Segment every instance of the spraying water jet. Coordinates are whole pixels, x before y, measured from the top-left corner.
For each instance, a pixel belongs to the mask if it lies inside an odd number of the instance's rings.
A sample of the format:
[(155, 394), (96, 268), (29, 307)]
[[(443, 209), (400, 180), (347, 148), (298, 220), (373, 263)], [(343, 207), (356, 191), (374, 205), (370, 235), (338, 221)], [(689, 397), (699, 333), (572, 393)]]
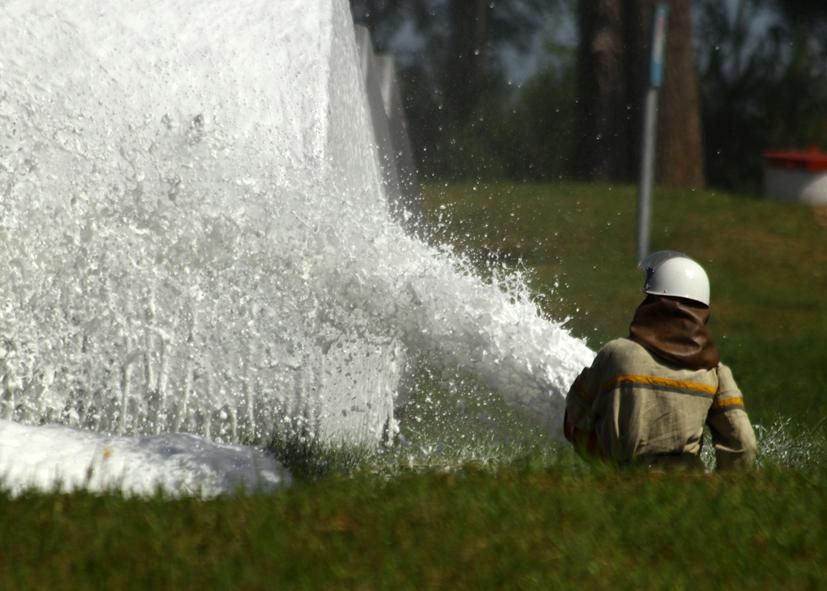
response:
[(257, 441), (294, 431), (332, 442), (376, 443), (396, 430), (393, 409), (404, 371), (406, 351), (425, 350), (446, 366), (468, 371), (558, 436), (566, 389), (594, 353), (559, 324), (542, 317), (525, 287), (503, 288), (480, 280), (466, 264), (407, 233), (391, 215), (346, 0), (219, 1), (161, 0), (139, 8), (128, 2), (10, 0), (0, 13), (0, 263), (9, 273), (0, 286), (3, 384), (1, 417), (28, 424), (52, 422), (123, 435), (187, 431), (218, 441)]

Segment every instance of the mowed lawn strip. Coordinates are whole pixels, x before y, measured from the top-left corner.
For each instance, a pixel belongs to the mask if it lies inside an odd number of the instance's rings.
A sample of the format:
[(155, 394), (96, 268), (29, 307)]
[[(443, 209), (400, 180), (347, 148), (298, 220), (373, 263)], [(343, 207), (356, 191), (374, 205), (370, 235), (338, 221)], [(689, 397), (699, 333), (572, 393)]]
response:
[(400, 589), (611, 588), (678, 589), (710, 584), (721, 589), (772, 588), (805, 589), (827, 584), (827, 530), (825, 522), (824, 474), (807, 476), (771, 470), (748, 476), (691, 476), (596, 472), (586, 475), (553, 468), (538, 469), (503, 468), (493, 473), (469, 468), (453, 474), (408, 474), (383, 482), (371, 476), (325, 480), (271, 496), (244, 496), (212, 500), (129, 500), (114, 496), (71, 495), (29, 496), (13, 501), (0, 496), (0, 534), (7, 543), (0, 559), (0, 589), (340, 589)]

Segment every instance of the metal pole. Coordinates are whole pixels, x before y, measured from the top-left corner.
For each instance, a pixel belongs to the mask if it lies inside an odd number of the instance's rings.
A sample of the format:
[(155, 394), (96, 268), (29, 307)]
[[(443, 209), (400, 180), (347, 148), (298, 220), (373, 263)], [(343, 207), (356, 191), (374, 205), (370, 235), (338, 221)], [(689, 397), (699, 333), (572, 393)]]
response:
[(651, 197), (655, 168), (655, 155), (657, 128), (658, 93), (663, 82), (667, 25), (669, 8), (667, 4), (659, 3), (655, 10), (650, 68), (650, 81), (646, 96), (641, 155), (641, 164), (637, 207), (636, 262), (640, 262), (648, 253), (649, 249), (651, 217)]
[(640, 262), (649, 252), (651, 218), (651, 195), (654, 175), (656, 134), (657, 124), (657, 108), (658, 90), (651, 87), (646, 93), (643, 139), (637, 209), (637, 239), (636, 262)]

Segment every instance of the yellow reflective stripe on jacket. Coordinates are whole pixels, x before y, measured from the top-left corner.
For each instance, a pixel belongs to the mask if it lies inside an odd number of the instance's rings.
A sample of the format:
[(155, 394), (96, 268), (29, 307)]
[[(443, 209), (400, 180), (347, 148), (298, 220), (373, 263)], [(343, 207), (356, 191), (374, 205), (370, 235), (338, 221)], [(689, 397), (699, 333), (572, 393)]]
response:
[(721, 409), (727, 409), (733, 407), (744, 407), (744, 399), (740, 396), (724, 399), (716, 398), (713, 404), (712, 408), (716, 410)]
[(653, 386), (666, 389), (688, 391), (714, 397), (717, 391), (716, 386), (694, 382), (685, 381), (646, 375), (621, 375), (614, 378), (604, 386), (603, 391), (610, 389), (618, 384), (629, 383), (636, 385), (649, 386)]

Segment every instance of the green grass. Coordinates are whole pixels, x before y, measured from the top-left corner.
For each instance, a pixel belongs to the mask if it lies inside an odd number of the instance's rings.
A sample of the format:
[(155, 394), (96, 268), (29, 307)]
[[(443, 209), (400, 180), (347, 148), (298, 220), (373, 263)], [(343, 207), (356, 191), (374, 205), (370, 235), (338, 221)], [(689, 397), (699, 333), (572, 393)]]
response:
[[(30, 494), (14, 499), (0, 492), (0, 589), (697, 589), (813, 589), (827, 586), (827, 441), (823, 421), (827, 413), (827, 371), (822, 358), (827, 334), (827, 232), (808, 209), (729, 195), (658, 189), (654, 208), (653, 247), (687, 250), (707, 267), (713, 283), (713, 331), (745, 394), (750, 412), (761, 424), (762, 469), (754, 474), (707, 475), (618, 472), (580, 462), (569, 449), (551, 444), (467, 376), (432, 376), (422, 367), (410, 406), (402, 413), (403, 439), (394, 447), (377, 450), (331, 449), (301, 441), (273, 442), (300, 481), (294, 488), (271, 495), (240, 495), (210, 500), (126, 499), (116, 494)], [(424, 196), (434, 240), (449, 241), (484, 266), (491, 258), (526, 269), (541, 306), (551, 317), (570, 317), (569, 327), (595, 347), (626, 330), (643, 281), (633, 262), (634, 189), (628, 187), (547, 185), (511, 187), (429, 187)]]
[(624, 473), (596, 470), (587, 474), (576, 465), (535, 466), (518, 462), (493, 473), (471, 467), (453, 473), (407, 473), (385, 481), (368, 474), (304, 484), (274, 496), (241, 496), (211, 500), (129, 500), (110, 495), (35, 495), (12, 501), (0, 496), (0, 534), (5, 542), (0, 561), (0, 589), (566, 589), (680, 589), (819, 588), (827, 579), (827, 539), (824, 470), (807, 475), (772, 470), (740, 477)]
[[(707, 268), (712, 285), (712, 330), (726, 363), (730, 365), (745, 394), (752, 416), (761, 421), (785, 415), (814, 425), (827, 417), (827, 227), (819, 224), (812, 208), (741, 196), (690, 190), (658, 188), (654, 196), (651, 250), (670, 249), (687, 251)], [(635, 188), (626, 186), (576, 185), (512, 186), (430, 188), (426, 193), (428, 220), (436, 228), (433, 239), (449, 241), (480, 262), (495, 256), (511, 265), (523, 264), (531, 274), (531, 283), (548, 315), (558, 318), (570, 317), (570, 329), (596, 349), (609, 338), (626, 335), (633, 311), (642, 298), (640, 292), (643, 276), (635, 267)]]

